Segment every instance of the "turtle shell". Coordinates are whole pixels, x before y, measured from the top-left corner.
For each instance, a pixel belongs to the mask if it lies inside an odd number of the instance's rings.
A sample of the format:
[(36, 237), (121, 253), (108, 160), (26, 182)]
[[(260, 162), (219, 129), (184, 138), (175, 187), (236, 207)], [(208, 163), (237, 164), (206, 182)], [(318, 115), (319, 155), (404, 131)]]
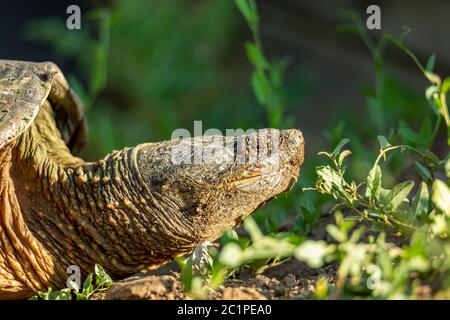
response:
[(87, 141), (87, 127), (83, 107), (75, 93), (71, 90), (61, 70), (52, 62), (41, 62), (43, 63), (4, 60), (0, 60), (0, 149), (22, 134), (34, 120), (40, 108), (47, 99), (53, 108), (57, 125), (65, 142), (73, 154), (77, 154)]

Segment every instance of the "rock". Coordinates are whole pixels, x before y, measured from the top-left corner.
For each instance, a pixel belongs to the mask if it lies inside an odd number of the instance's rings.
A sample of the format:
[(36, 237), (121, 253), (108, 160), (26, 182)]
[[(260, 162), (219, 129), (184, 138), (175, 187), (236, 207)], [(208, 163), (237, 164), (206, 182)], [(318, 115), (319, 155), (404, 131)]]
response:
[(237, 287), (239, 288), (229, 287), (224, 289), (222, 295), (221, 299), (226, 300), (266, 300), (268, 299), (257, 290), (258, 289), (253, 288)]
[(296, 279), (295, 275), (291, 274), (289, 274), (285, 276), (283, 280), (286, 286), (290, 289), (292, 289), (297, 285), (298, 281)]
[(182, 299), (186, 298), (181, 290), (181, 285), (175, 277), (167, 275), (158, 276), (152, 275), (136, 275), (119, 282), (114, 285), (105, 295), (104, 300), (145, 300), (162, 299), (167, 300)]

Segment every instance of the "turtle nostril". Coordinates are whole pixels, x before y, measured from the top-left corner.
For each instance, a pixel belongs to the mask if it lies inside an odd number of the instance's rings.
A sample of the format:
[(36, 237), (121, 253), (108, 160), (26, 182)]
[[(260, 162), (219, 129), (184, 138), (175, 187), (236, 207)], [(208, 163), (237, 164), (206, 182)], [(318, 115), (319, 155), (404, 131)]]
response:
[(48, 81), (49, 77), (50, 76), (46, 73), (37, 73), (36, 75), (41, 81), (46, 82)]
[(282, 130), (281, 132), (280, 147), (282, 151), (282, 155), (286, 163), (290, 166), (295, 168), (300, 166), (303, 162), (304, 142), (302, 134), (300, 130), (294, 129), (290, 129), (288, 130)]
[(289, 162), (291, 166), (295, 167), (296, 166), (299, 164), (299, 159), (295, 158), (291, 158)]

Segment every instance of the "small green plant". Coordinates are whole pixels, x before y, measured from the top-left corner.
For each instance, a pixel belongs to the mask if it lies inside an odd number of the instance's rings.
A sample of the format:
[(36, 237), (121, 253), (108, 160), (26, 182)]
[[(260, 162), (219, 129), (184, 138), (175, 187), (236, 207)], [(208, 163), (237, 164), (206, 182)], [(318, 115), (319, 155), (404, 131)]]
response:
[[(382, 159), (386, 159), (388, 153), (397, 150), (404, 151), (408, 150), (418, 154), (427, 166), (420, 165), (417, 167), (419, 172), (429, 182), (435, 171), (444, 168), (445, 160), (441, 160), (429, 150), (423, 151), (404, 145), (392, 146), (385, 137), (379, 135), (380, 150), (376, 160), (367, 176), (366, 181), (362, 182), (348, 181), (345, 177), (345, 171), (344, 160), (352, 153), (348, 150), (341, 150), (349, 140), (345, 138), (331, 153), (325, 152), (320, 153), (331, 160), (331, 165), (320, 166), (316, 168), (318, 177), (315, 188), (309, 188), (304, 190), (313, 190), (330, 196), (339, 201), (334, 208), (343, 207), (357, 213), (365, 219), (372, 222), (376, 225), (380, 224), (384, 227), (388, 226), (402, 232), (409, 233), (421, 226), (430, 209), (427, 198), (429, 194), (427, 183), (422, 182), (419, 189), (411, 202), (407, 199), (414, 186), (414, 181), (404, 181), (397, 184), (390, 189), (382, 187), (382, 171), (379, 164)], [(365, 186), (364, 192), (361, 188)]]
[(407, 36), (411, 31), (409, 28), (405, 27), (403, 32), (398, 39), (389, 34), (383, 34), (378, 41), (374, 41), (370, 36), (364, 22), (358, 14), (353, 11), (347, 11), (346, 14), (350, 19), (351, 23), (340, 28), (341, 31), (356, 34), (360, 37), (368, 49), (374, 61), (375, 79), (375, 90), (366, 90), (369, 110), (369, 118), (374, 122), (377, 132), (384, 132), (387, 126), (386, 117), (387, 109), (385, 88), (386, 86), (385, 53), (389, 43), (393, 44), (408, 55), (413, 61), (431, 84), (426, 90), (426, 96), (427, 100), (437, 117), (436, 125), (432, 131), (428, 117), (422, 123), (419, 134), (412, 131), (404, 120), (400, 120), (399, 134), (405, 140), (418, 146), (429, 148), (431, 143), (436, 136), (443, 118), (447, 128), (448, 136), (447, 142), (450, 147), (450, 118), (446, 98), (447, 93), (450, 89), (450, 77), (443, 79), (433, 72), (436, 58), (433, 53), (424, 66), (417, 57), (404, 43)]
[(209, 242), (205, 242), (197, 247), (189, 257), (185, 258), (179, 258), (177, 261), (180, 268), (182, 270), (181, 275), (181, 282), (182, 282), (184, 291), (189, 294), (192, 298), (199, 299), (205, 298), (211, 290), (209, 285), (211, 277), (210, 276), (213, 264), (213, 259), (209, 251), (209, 247), (213, 245)]
[(94, 268), (94, 273), (89, 274), (83, 283), (82, 288), (78, 288), (78, 286), (75, 282), (71, 282), (72, 287), (73, 289), (66, 288), (58, 291), (54, 291), (50, 287), (47, 292), (36, 292), (38, 293), (29, 300), (88, 300), (94, 293), (104, 291), (110, 288), (113, 284), (112, 279), (100, 265), (96, 264)]
[[(236, 268), (246, 263), (263, 258), (294, 257), (307, 263), (311, 268), (317, 268), (333, 262), (338, 262), (337, 281), (332, 287), (324, 286), (323, 281), (318, 279), (315, 298), (363, 298), (392, 299), (446, 297), (450, 296), (450, 241), (450, 188), (443, 180), (435, 179), (431, 184), (431, 193), (424, 182), (414, 198), (410, 202), (407, 197), (412, 188), (410, 183), (401, 183), (388, 190), (381, 187), (381, 176), (372, 173), (368, 175), (365, 192), (358, 192), (364, 184), (346, 180), (342, 168), (345, 158), (350, 152), (339, 151), (345, 144), (344, 140), (337, 150), (327, 154), (339, 169), (317, 167), (318, 180), (314, 190), (327, 194), (338, 200), (338, 205), (331, 210), (335, 212), (336, 224), (327, 225), (327, 231), (334, 240), (330, 243), (297, 238), (294, 242), (292, 237), (282, 237), (264, 236), (250, 218), (246, 220), (244, 226), (253, 241), (244, 248), (233, 242), (227, 243), (219, 256), (219, 261), (230, 268)], [(399, 235), (398, 230), (402, 230), (403, 240), (397, 240), (401, 245), (386, 241), (386, 233)], [(379, 232), (377, 236), (367, 234), (366, 226), (357, 226), (360, 219), (368, 220), (371, 229)], [(447, 177), (450, 181), (450, 160), (446, 159), (444, 166)], [(379, 155), (384, 156), (387, 145), (383, 144)], [(348, 213), (349, 217), (344, 217), (342, 210)]]
[(265, 107), (266, 112), (269, 122), (269, 126), (276, 128), (281, 127), (285, 122), (283, 118), (284, 102), (282, 91), (283, 87), (283, 74), (288, 64), (286, 59), (280, 59), (269, 62), (264, 53), (259, 28), (259, 22), (260, 18), (258, 12), (255, 0), (235, 0), (236, 5), (244, 17), (253, 35), (253, 41), (245, 43), (245, 50), (248, 58), (254, 69), (251, 81), (254, 93), (259, 103)]

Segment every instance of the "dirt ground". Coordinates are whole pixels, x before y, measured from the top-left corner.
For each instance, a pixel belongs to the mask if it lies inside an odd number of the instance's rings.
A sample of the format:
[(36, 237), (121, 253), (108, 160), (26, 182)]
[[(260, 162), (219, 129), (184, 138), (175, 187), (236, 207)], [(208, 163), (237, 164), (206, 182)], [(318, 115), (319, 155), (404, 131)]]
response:
[[(258, 274), (252, 274), (248, 271), (235, 278), (228, 278), (223, 285), (209, 295), (206, 299), (221, 300), (254, 300), (277, 299), (306, 299), (313, 296), (317, 279), (322, 276), (331, 284), (335, 283), (336, 278), (337, 264), (330, 264), (322, 268), (312, 269), (304, 263), (292, 258), (269, 268)], [(156, 300), (193, 299), (183, 292), (181, 283), (179, 279), (180, 275), (177, 263), (171, 263), (156, 270), (138, 274), (124, 280), (116, 282), (108, 291), (95, 294), (94, 299), (116, 300), (120, 299), (129, 300)], [(321, 223), (315, 228), (308, 238), (314, 240), (323, 240), (327, 242), (333, 241), (326, 230), (326, 225), (334, 223), (334, 218), (328, 214), (321, 217)], [(429, 286), (425, 285), (420, 289), (424, 292), (419, 294), (417, 298), (428, 299), (432, 298)], [(407, 240), (393, 235), (388, 235), (386, 240), (401, 246)], [(358, 226), (362, 225), (369, 227), (367, 223), (359, 221)], [(377, 236), (375, 232), (367, 232), (366, 236), (370, 234)], [(449, 299), (446, 294), (443, 299)]]
[[(322, 275), (330, 282), (334, 281), (336, 268), (333, 264), (320, 269), (311, 269), (305, 264), (295, 259), (291, 259), (269, 269), (257, 275), (246, 274), (234, 279), (227, 279), (223, 285), (209, 295), (207, 299), (250, 300), (305, 298), (314, 292), (314, 286), (317, 278)], [(118, 300), (116, 299), (134, 300), (161, 299), (159, 300), (192, 299), (183, 292), (178, 272), (171, 270), (177, 268), (170, 264), (166, 267), (152, 272), (138, 274), (118, 282), (106, 292), (98, 294), (93, 299)]]
[[(319, 269), (312, 269), (304, 263), (294, 259), (290, 259), (265, 270), (261, 273), (256, 275), (249, 272), (244, 273), (235, 278), (228, 278), (223, 285), (209, 294), (208, 299), (244, 300), (271, 299), (291, 299), (306, 298), (313, 294), (316, 281), (320, 276), (325, 277), (329, 283), (335, 282), (336, 265), (329, 265)], [(108, 291), (96, 294), (93, 299), (105, 299), (109, 300), (126, 299), (136, 300), (159, 299), (165, 300), (182, 299), (192, 299), (183, 292), (181, 283), (179, 279), (180, 275), (178, 267), (174, 262), (156, 270), (138, 274), (116, 283)], [(325, 228), (327, 224), (331, 223), (331, 217), (327, 216), (313, 232), (309, 238), (317, 240), (329, 240)]]

